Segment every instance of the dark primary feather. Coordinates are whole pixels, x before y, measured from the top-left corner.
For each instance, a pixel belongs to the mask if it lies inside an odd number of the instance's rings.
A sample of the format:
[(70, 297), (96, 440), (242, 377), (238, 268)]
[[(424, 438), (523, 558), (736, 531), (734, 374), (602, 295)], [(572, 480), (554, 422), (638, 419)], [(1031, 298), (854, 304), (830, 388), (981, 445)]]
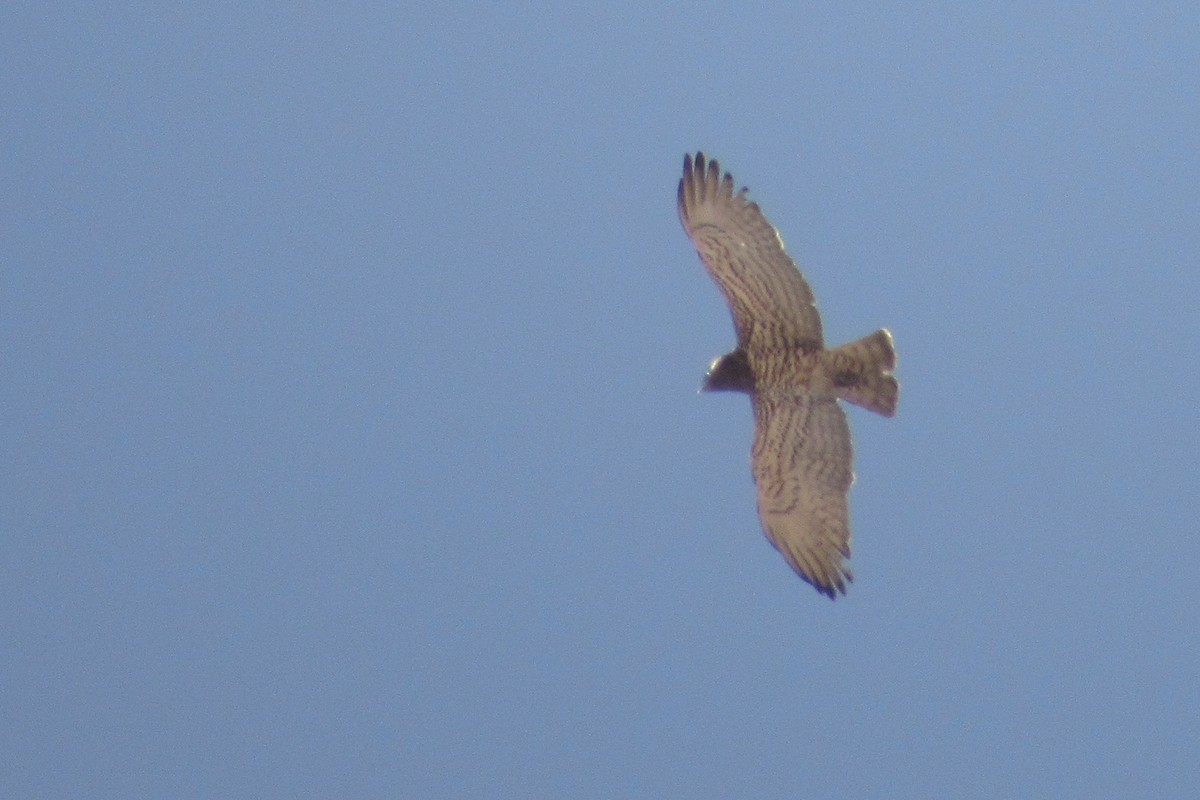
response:
[(823, 348), (822, 327), (813, 292), (786, 251), (777, 231), (755, 204), (746, 200), (744, 188), (735, 194), (732, 175), (722, 175), (717, 160), (705, 160), (703, 153), (697, 153), (695, 157), (685, 156), (684, 173), (678, 187), (678, 210), (683, 227), (693, 242), (709, 274), (725, 296), (733, 317), (739, 345), (774, 344), (811, 349)]

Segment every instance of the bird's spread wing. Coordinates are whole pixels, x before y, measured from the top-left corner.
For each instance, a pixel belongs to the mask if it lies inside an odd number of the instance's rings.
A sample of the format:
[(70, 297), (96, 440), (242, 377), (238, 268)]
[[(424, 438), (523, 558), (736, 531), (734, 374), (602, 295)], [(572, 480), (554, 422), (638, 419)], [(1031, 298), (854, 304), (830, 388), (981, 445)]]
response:
[(755, 436), (752, 452), (752, 469), (757, 488), (759, 515), (766, 535), (793, 568), (805, 580), (832, 599), (853, 577), (844, 560), (850, 556), (848, 493), (853, 480), (851, 439), (845, 413), (834, 399), (817, 398), (807, 394), (785, 395), (773, 393), (754, 396)]
[(701, 152), (694, 157), (685, 156), (684, 171), (678, 190), (678, 208), (681, 221), (709, 274), (722, 291), (731, 310), (740, 347), (750, 345), (760, 337), (798, 347), (816, 349), (823, 347), (821, 323), (812, 290), (785, 250), (780, 235), (755, 204), (746, 200), (744, 187), (735, 194), (730, 173), (721, 174), (717, 160), (706, 160)]

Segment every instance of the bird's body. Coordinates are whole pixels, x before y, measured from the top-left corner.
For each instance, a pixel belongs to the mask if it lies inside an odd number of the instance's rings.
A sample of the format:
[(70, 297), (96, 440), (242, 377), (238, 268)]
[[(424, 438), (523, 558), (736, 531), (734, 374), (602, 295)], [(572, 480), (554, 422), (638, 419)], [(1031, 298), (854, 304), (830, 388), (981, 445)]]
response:
[(757, 488), (759, 516), (767, 536), (799, 575), (828, 597), (844, 592), (852, 575), (845, 561), (850, 555), (848, 492), (853, 481), (851, 440), (845, 414), (837, 401), (841, 398), (886, 416), (894, 415), (899, 385), (891, 373), (896, 359), (890, 334), (884, 329), (838, 348), (825, 349), (820, 318), (811, 289), (786, 252), (777, 231), (742, 190), (734, 194), (732, 175), (720, 172), (718, 163), (699, 154), (686, 156), (678, 193), (679, 216), (707, 271), (724, 294), (733, 316), (738, 342), (736, 349), (713, 361), (703, 387), (708, 390), (741, 391), (751, 395), (755, 421), (755, 437), (751, 452), (752, 470)]

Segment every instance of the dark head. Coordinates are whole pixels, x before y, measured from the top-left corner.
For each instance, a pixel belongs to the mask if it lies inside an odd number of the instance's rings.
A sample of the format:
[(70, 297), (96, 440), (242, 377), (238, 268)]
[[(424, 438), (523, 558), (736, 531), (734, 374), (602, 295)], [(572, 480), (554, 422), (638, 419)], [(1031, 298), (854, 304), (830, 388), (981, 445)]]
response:
[(745, 351), (739, 348), (715, 359), (712, 363), (701, 386), (701, 391), (738, 391), (748, 393), (753, 392), (755, 383), (753, 374)]

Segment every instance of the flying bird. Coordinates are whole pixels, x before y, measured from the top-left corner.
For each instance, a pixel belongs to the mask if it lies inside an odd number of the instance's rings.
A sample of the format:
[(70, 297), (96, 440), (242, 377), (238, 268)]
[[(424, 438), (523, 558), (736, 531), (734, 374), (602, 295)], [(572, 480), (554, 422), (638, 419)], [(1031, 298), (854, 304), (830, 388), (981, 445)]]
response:
[(732, 175), (721, 172), (718, 162), (699, 153), (686, 156), (678, 189), (678, 215), (706, 270), (726, 299), (733, 318), (738, 346), (713, 361), (702, 384), (702, 391), (738, 391), (750, 395), (755, 423), (751, 460), (759, 517), (765, 534), (799, 576), (832, 600), (852, 581), (848, 495), (853, 479), (851, 434), (839, 398), (890, 418), (895, 414), (899, 385), (892, 373), (896, 359), (891, 335), (885, 328), (856, 341), (827, 350), (812, 289), (785, 250), (781, 236), (755, 203), (747, 201), (745, 187), (735, 193)]

